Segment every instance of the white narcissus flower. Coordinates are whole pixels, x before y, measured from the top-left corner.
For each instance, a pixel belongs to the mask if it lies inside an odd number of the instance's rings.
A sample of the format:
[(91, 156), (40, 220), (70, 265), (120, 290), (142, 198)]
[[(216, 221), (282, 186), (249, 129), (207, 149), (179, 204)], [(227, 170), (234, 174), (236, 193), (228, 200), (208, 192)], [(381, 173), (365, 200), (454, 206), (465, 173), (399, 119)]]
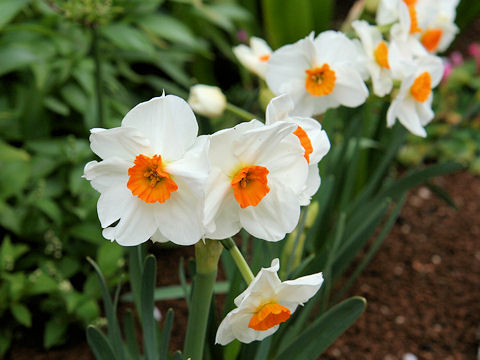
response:
[(103, 161), (90, 161), (85, 167), (84, 176), (101, 195), (97, 204), (98, 215), (103, 229), (103, 236), (108, 239), (117, 241), (120, 245), (133, 246), (145, 242), (150, 238), (154, 241), (170, 241), (182, 245), (190, 245), (196, 243), (203, 235), (204, 186), (209, 173), (208, 154), (209, 137), (197, 137), (198, 127), (194, 114), (186, 102), (179, 97), (163, 95), (137, 105), (126, 114), (120, 127), (109, 129), (91, 129), (91, 148)]
[(223, 346), (236, 339), (246, 344), (256, 340), (262, 340), (276, 332), (280, 324), (288, 319), (294, 313), (298, 306), (303, 304), (316, 294), (323, 282), (322, 272), (283, 282), (278, 278), (279, 263), (278, 259), (274, 259), (269, 268), (262, 268), (246, 290), (233, 300), (237, 308), (228, 313), (219, 326), (215, 341)]
[(422, 0), (417, 2), (418, 25), (422, 30), (419, 38), (421, 42), (428, 51), (432, 53), (441, 52), (445, 51), (454, 39), (459, 30), (454, 22), (456, 15), (456, 8), (460, 0)]
[(349, 107), (355, 107), (361, 105), (368, 96), (368, 90), (363, 80), (367, 75), (365, 65), (365, 57), (357, 40), (350, 40), (343, 33), (332, 31), (326, 31), (314, 38), (313, 33), (293, 44), (284, 46), (274, 52), (271, 56), (267, 67), (266, 82), (274, 94), (279, 95), (285, 93), (291, 96), (295, 105), (293, 115), (310, 116), (324, 113), (328, 109), (343, 105)]
[(188, 102), (191, 107), (196, 113), (209, 117), (217, 117), (223, 114), (227, 104), (226, 98), (220, 88), (213, 86), (199, 84), (191, 87)]
[(392, 90), (393, 82), (388, 59), (388, 44), (383, 40), (382, 35), (377, 27), (369, 25), (365, 20), (357, 20), (352, 23), (353, 27), (360, 39), (364, 50), (367, 57), (366, 66), (372, 80), (373, 90), (377, 96), (382, 97), (388, 94)]
[(268, 61), (272, 52), (272, 50), (265, 40), (257, 37), (251, 37), (249, 42), (250, 46), (245, 45), (241, 44), (233, 48), (233, 52), (241, 64), (261, 78), (265, 80), (265, 75)]
[(393, 126), (397, 118), (410, 132), (418, 136), (426, 137), (426, 133), (424, 126), (428, 124), (433, 118), (434, 114), (431, 108), (432, 98), (433, 100), (432, 88), (436, 87), (441, 80), (443, 73), (443, 65), (441, 60), (435, 56), (430, 55), (421, 58), (416, 61), (416, 71), (404, 78), (396, 96), (392, 102), (387, 112), (387, 127)]
[(207, 184), (205, 214), (206, 237), (213, 239), (223, 239), (234, 235), (243, 227), (248, 232), (258, 238), (270, 241), (277, 241), (283, 239), (286, 233), (293, 231), (298, 222), (300, 213), (300, 199), (299, 195), (304, 188), (308, 172), (308, 165), (304, 157), (304, 150), (293, 132), (298, 126), (283, 122), (267, 126), (257, 120), (253, 120), (247, 123), (241, 123), (233, 128), (222, 130), (210, 136), (210, 150), (209, 155), (211, 171)]
[(291, 99), (288, 95), (284, 94), (277, 97), (271, 100), (267, 107), (266, 114), (266, 125), (278, 122), (285, 122), (298, 125), (294, 133), (298, 138), (304, 150), (304, 156), (309, 166), (308, 177), (304, 188), (300, 195), (300, 203), (303, 207), (309, 204), (312, 196), (316, 193), (320, 185), (320, 178), (318, 166), (319, 161), (326, 155), (330, 148), (330, 143), (327, 135), (318, 121), (312, 118), (294, 116), (290, 116), (290, 112), (294, 109), (294, 105)]

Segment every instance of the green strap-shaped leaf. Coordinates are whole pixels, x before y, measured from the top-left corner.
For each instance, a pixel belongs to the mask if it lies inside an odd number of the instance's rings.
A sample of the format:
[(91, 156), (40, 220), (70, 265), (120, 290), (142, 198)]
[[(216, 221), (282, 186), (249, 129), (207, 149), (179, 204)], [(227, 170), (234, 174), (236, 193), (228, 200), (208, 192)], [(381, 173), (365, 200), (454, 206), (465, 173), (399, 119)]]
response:
[(162, 332), (161, 343), (160, 351), (159, 360), (168, 360), (168, 347), (170, 340), (171, 333), (173, 322), (174, 312), (172, 309), (168, 309), (165, 319)]
[(126, 347), (129, 354), (129, 358), (133, 360), (140, 360), (140, 355), (137, 343), (137, 340), (135, 330), (134, 319), (133, 314), (131, 310), (127, 310), (124, 316), (124, 326), (126, 343)]
[(274, 360), (289, 360), (293, 359), (314, 360), (337, 338), (352, 325), (365, 309), (366, 305), (366, 299), (359, 297), (352, 297), (335, 306), (325, 313), (308, 327), (305, 331), (297, 335), (296, 339), (283, 351)]
[(29, 0), (2, 0), (0, 3), (0, 29), (5, 25), (12, 19), (31, 1)]
[(145, 260), (143, 271), (141, 295), (142, 316), (142, 321), (144, 341), (145, 356), (146, 360), (158, 360), (157, 334), (157, 327), (153, 316), (154, 310), (154, 292), (156, 276), (156, 260), (153, 255), (149, 255)]
[(90, 263), (94, 269), (98, 277), (102, 292), (102, 296), (104, 303), (105, 311), (107, 316), (108, 326), (108, 334), (110, 342), (113, 347), (113, 350), (116, 356), (115, 359), (123, 360), (125, 358), (120, 330), (111, 297), (110, 297), (105, 280), (100, 269), (94, 260), (90, 258), (86, 258)]
[(87, 327), (87, 341), (94, 354), (95, 358), (98, 360), (107, 360), (116, 359), (112, 349), (105, 335), (99, 330), (91, 325)]

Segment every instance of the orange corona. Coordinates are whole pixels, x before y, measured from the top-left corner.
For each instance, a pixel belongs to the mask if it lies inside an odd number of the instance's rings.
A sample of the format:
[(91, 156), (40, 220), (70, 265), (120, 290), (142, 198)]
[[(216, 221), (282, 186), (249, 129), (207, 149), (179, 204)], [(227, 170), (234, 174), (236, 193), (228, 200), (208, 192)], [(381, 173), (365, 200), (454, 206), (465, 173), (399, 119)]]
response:
[(251, 318), (249, 322), (248, 327), (258, 331), (264, 331), (269, 329), (289, 319), (291, 315), (291, 313), (289, 309), (279, 304), (275, 303), (267, 303), (260, 308)]
[(415, 100), (421, 102), (425, 102), (428, 98), (431, 92), (431, 77), (428, 72), (424, 72), (418, 76), (414, 81), (413, 85), (411, 86), (410, 91)]
[(134, 162), (134, 166), (128, 169), (129, 179), (126, 186), (132, 191), (133, 195), (137, 196), (147, 203), (153, 203), (158, 202), (162, 203), (169, 199), (172, 193), (178, 189), (177, 185), (168, 173), (163, 169), (161, 155), (156, 155), (149, 157), (141, 154), (136, 157)]
[(409, 5), (408, 8), (411, 23), (410, 26), (410, 33), (412, 34), (417, 33), (422, 31), (422, 30), (418, 25), (417, 13), (414, 5)]
[(330, 94), (333, 90), (335, 86), (336, 77), (335, 73), (328, 64), (323, 64), (322, 66), (309, 69), (305, 70), (306, 74), (305, 87), (310, 94), (314, 96), (322, 96)]
[(377, 46), (375, 50), (374, 51), (374, 55), (376, 60), (379, 65), (387, 69), (391, 69), (390, 68), (388, 60), (388, 49), (387, 45), (385, 41), (381, 41)]
[(302, 127), (298, 126), (294, 133), (293, 134), (297, 136), (299, 139), (301, 144), (305, 151), (304, 156), (307, 161), (308, 164), (309, 162), (309, 157), (312, 152), (313, 152), (313, 148), (310, 139), (307, 134)]
[(264, 54), (266, 55), (262, 55), (257, 58), (262, 62), (267, 62), (269, 60), (270, 56), (269, 54)]
[(435, 28), (427, 30), (423, 35), (422, 34), (421, 41), (423, 45), (428, 51), (432, 52), (436, 51), (440, 42), (443, 33), (442, 29), (436, 28)]
[(267, 168), (260, 166), (246, 166), (239, 170), (233, 178), (231, 182), (231, 185), (233, 189), (235, 198), (240, 205), (242, 209), (251, 206), (256, 206), (270, 190), (267, 184), (267, 175), (269, 172)]

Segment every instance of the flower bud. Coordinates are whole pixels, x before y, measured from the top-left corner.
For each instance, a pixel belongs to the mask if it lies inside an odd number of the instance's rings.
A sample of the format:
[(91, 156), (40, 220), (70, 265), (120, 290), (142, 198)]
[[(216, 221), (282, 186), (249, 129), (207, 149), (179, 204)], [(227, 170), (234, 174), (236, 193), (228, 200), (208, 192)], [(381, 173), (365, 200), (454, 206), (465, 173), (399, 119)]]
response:
[(220, 116), (224, 112), (226, 105), (226, 97), (218, 87), (199, 84), (191, 87), (188, 102), (191, 107), (196, 113), (209, 117), (216, 117)]

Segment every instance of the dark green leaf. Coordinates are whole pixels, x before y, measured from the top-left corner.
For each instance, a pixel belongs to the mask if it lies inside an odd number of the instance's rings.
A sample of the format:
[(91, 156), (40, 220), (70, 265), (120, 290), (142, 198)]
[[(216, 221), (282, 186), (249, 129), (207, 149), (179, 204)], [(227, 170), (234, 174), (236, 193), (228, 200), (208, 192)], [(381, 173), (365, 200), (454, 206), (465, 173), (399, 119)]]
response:
[(17, 321), (21, 324), (27, 327), (31, 327), (31, 320), (32, 322), (31, 314), (27, 307), (25, 305), (19, 304), (14, 304), (12, 305), (11, 306), (11, 311)]
[(44, 333), (43, 339), (44, 347), (48, 349), (49, 348), (55, 345), (59, 345), (65, 341), (65, 335), (67, 327), (67, 324), (59, 319), (53, 318), (46, 323)]
[(174, 312), (171, 308), (167, 312), (164, 322), (162, 332), (161, 345), (159, 355), (159, 360), (168, 360), (168, 351), (171, 333), (171, 331), (173, 323)]
[(0, 29), (19, 13), (31, 0), (2, 0), (0, 3)]
[(277, 360), (289, 360), (293, 359), (314, 360), (337, 338), (352, 325), (363, 312), (366, 305), (366, 299), (359, 297), (353, 297), (346, 300), (332, 308), (311, 324), (306, 330), (299, 334), (291, 344), (274, 359)]
[(111, 360), (116, 358), (110, 345), (107, 339), (103, 333), (94, 326), (91, 325), (87, 327), (87, 341), (95, 356), (96, 360)]
[(156, 258), (150, 254), (145, 260), (143, 271), (141, 296), (142, 312), (142, 321), (145, 353), (146, 355), (146, 360), (155, 360), (158, 358), (157, 335), (157, 325), (154, 316), (154, 293), (156, 274)]

